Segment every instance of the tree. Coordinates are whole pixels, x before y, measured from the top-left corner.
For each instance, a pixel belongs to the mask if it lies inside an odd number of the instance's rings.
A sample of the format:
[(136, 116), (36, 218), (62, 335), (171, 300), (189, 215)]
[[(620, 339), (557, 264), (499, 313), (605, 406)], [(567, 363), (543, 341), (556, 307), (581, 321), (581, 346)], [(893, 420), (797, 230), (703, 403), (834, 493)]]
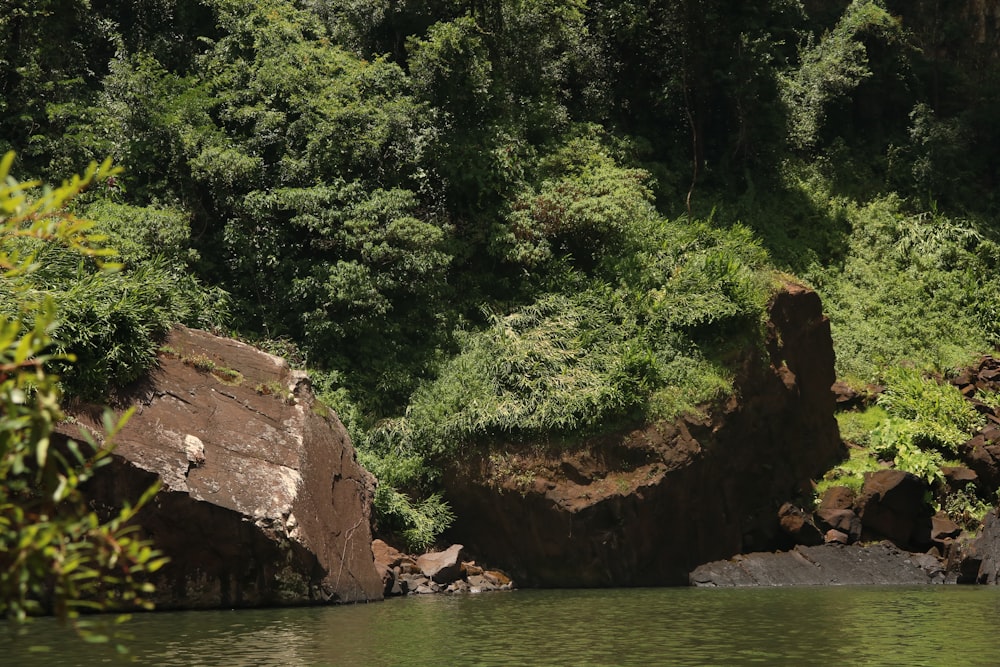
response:
[[(38, 189), (38, 182), (19, 183), (9, 175), (15, 154), (9, 152), (0, 162), (0, 282), (3, 291), (15, 291), (22, 302), (21, 312), (15, 317), (0, 315), (0, 481), (0, 614), (22, 623), (30, 614), (47, 613), (76, 622), (80, 611), (110, 609), (119, 606), (150, 608), (151, 585), (142, 580), (166, 562), (150, 543), (135, 536), (136, 527), (128, 523), (158, 488), (152, 487), (135, 504), (127, 503), (115, 515), (103, 518), (88, 509), (79, 487), (110, 459), (110, 438), (125, 424), (106, 415), (104, 441), (60, 442), (54, 435), (55, 426), (64, 419), (58, 378), (47, 369), (57, 359), (72, 361), (71, 355), (51, 355), (56, 307), (51, 298), (40, 299), (14, 279), (37, 270), (39, 248), (54, 243), (100, 260), (114, 252), (100, 246), (104, 238), (92, 232), (94, 224), (66, 212), (65, 205), (86, 187), (115, 173), (109, 163), (93, 164), (82, 177), (75, 177), (57, 188)], [(104, 270), (115, 270), (115, 264), (104, 264)]]

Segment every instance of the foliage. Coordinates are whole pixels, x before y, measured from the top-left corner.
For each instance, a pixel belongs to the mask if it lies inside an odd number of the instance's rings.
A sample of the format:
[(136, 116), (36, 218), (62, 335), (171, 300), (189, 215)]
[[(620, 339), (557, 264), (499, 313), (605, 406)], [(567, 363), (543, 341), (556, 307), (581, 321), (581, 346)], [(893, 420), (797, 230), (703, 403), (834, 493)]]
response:
[[(21, 237), (7, 247), (38, 262), (36, 273), (8, 279), (0, 290), (0, 312), (14, 318), (22, 302), (14, 288), (54, 297), (60, 349), (78, 354), (78, 364), (58, 366), (67, 389), (84, 394), (135, 378), (152, 359), (153, 339), (176, 319), (270, 344), (329, 378), (329, 392), (362, 444), (379, 423), (405, 423), (406, 455), (372, 444), (384, 478), (415, 455), (427, 471), (393, 487), (410, 499), (406, 515), (434, 490), (432, 453), (485, 438), (558, 437), (631, 419), (668, 418), (711, 402), (729, 390), (740, 346), (757, 343), (772, 262), (815, 285), (831, 318), (840, 376), (872, 382), (900, 364), (941, 372), (1000, 342), (1000, 250), (995, 223), (1000, 65), (991, 42), (978, 40), (977, 12), (939, 12), (928, 3), (681, 0), (405, 0), (101, 1), (11, 2), (0, 18), (0, 144), (19, 148), (23, 172), (44, 176), (107, 154), (129, 170), (82, 195), (75, 208), (120, 248), (125, 272), (102, 274), (96, 260)], [(953, 442), (954, 435), (894, 414), (886, 442)]]
[(782, 98), (789, 112), (789, 139), (799, 148), (809, 148), (818, 141), (825, 119), (826, 109), (837, 99), (846, 96), (866, 78), (872, 76), (865, 41), (865, 37), (891, 41), (900, 37), (899, 23), (885, 8), (880, 0), (852, 0), (833, 30), (823, 35), (817, 44), (811, 37), (800, 51), (800, 68), (782, 76)]
[[(3, 286), (21, 297), (22, 312), (0, 318), (0, 400), (3, 404), (3, 418), (0, 422), (0, 613), (22, 623), (30, 613), (51, 612), (63, 619), (76, 619), (81, 611), (112, 609), (122, 604), (148, 608), (151, 586), (142, 579), (165, 562), (149, 543), (136, 537), (129, 521), (157, 489), (152, 488), (134, 505), (124, 500), (122, 510), (103, 520), (88, 508), (78, 489), (99, 467), (109, 461), (110, 442), (61, 445), (53, 435), (54, 426), (63, 419), (56, 377), (48, 370), (54, 360), (73, 361), (71, 356), (50, 353), (57, 315), (52, 299), (29, 290), (16, 280), (39, 270), (43, 252), (37, 247), (24, 248), (23, 239), (38, 239), (45, 245), (62, 245), (83, 256), (108, 256), (92, 223), (64, 212), (65, 203), (92, 182), (112, 175), (109, 163), (92, 166), (83, 177), (75, 177), (61, 187), (34, 193), (37, 183), (18, 183), (9, 174), (14, 154), (7, 154), (0, 164), (0, 265), (4, 266)], [(109, 413), (105, 418), (106, 438), (111, 438), (124, 421), (115, 424)]]
[(543, 179), (537, 189), (527, 185), (515, 198), (506, 221), (497, 228), (495, 242), (498, 253), (506, 259), (531, 269), (552, 261), (556, 257), (570, 257), (576, 266), (591, 267), (597, 263), (601, 250), (618, 248), (636, 234), (633, 229), (655, 214), (650, 202), (651, 194), (646, 185), (648, 174), (639, 169), (621, 169), (593, 137), (573, 137), (540, 160), (537, 168)]
[(974, 532), (981, 526), (983, 518), (993, 507), (990, 503), (981, 498), (975, 484), (969, 483), (967, 486), (947, 496), (942, 505), (942, 509), (954, 520), (967, 531)]
[[(898, 367), (888, 372), (885, 378), (887, 388), (878, 400), (878, 405), (861, 412), (848, 412), (837, 415), (843, 438), (852, 444), (850, 461), (834, 467), (819, 486), (818, 493), (832, 485), (843, 484), (859, 488), (865, 472), (879, 470), (881, 461), (891, 462), (896, 469), (907, 471), (922, 478), (939, 493), (944, 489), (944, 476), (942, 470), (958, 452), (958, 447), (969, 439), (974, 432), (983, 426), (984, 419), (954, 386), (922, 375), (912, 368)], [(946, 508), (951, 504), (957, 507), (961, 499), (944, 497), (942, 502)]]
[(411, 551), (419, 552), (427, 550), (455, 518), (450, 507), (440, 494), (426, 491), (435, 473), (426, 463), (423, 456), (410, 448), (407, 430), (410, 426), (405, 419), (383, 420), (369, 430), (357, 444), (360, 462), (379, 479), (374, 499), (377, 526), (382, 532), (398, 536)]
[(897, 368), (886, 376), (887, 388), (877, 401), (891, 416), (911, 422), (917, 430), (915, 435), (922, 439), (921, 445), (938, 448), (954, 454), (959, 446), (985, 424), (985, 419), (963, 395), (953, 385), (922, 376), (912, 369)]
[(831, 468), (815, 486), (815, 491), (817, 503), (827, 490), (835, 486), (844, 486), (851, 489), (856, 493), (860, 493), (864, 480), (864, 473), (879, 470), (879, 462), (869, 449), (861, 447), (851, 447), (848, 459)]
[(508, 314), (490, 313), (490, 327), (464, 337), (461, 353), (443, 365), (436, 381), (416, 391), (408, 411), (415, 439), (437, 453), (483, 438), (539, 437), (605, 429), (624, 420), (653, 416), (668, 418), (695, 408), (694, 401), (709, 402), (730, 391), (732, 379), (727, 370), (708, 359), (719, 340), (714, 337), (730, 325), (752, 335), (760, 321), (767, 292), (761, 265), (765, 256), (744, 227), (722, 232), (705, 225), (684, 225), (661, 221), (646, 229), (645, 248), (623, 248), (617, 264), (622, 285), (616, 289), (600, 281), (579, 280), (576, 293), (547, 293)]
[(810, 276), (824, 299), (824, 305), (830, 317), (837, 351), (838, 374), (872, 380), (882, 368), (906, 362), (918, 362), (928, 369), (943, 370), (961, 365), (997, 340), (992, 316), (998, 292), (996, 242), (981, 232), (973, 221), (954, 220), (933, 211), (914, 215), (905, 213), (898, 198), (886, 197), (861, 206), (846, 202), (834, 202), (853, 227), (842, 260), (825, 268), (815, 269)]

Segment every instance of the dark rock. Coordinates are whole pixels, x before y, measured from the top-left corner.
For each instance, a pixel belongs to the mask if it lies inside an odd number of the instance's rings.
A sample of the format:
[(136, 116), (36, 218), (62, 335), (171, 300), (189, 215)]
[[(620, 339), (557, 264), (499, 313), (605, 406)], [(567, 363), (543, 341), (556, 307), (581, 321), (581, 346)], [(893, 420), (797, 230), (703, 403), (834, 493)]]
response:
[(835, 529), (828, 529), (824, 536), (824, 542), (829, 543), (846, 544), (850, 543), (850, 538), (848, 534), (842, 531)]
[(853, 508), (856, 498), (855, 492), (849, 488), (844, 486), (835, 486), (829, 488), (823, 495), (819, 505), (819, 509), (828, 510), (840, 510)]
[(428, 587), (432, 582), (429, 578), (421, 574), (402, 574), (400, 580), (406, 592), (415, 592), (422, 586)]
[(992, 489), (1000, 487), (1000, 460), (997, 455), (1000, 454), (995, 445), (990, 444), (982, 434), (978, 434), (962, 445), (959, 450), (962, 460), (968, 468), (975, 472), (977, 476), (985, 486)]
[(971, 484), (975, 484), (978, 480), (978, 476), (976, 472), (965, 466), (942, 466), (941, 470), (946, 482), (948, 494), (964, 489)]
[(930, 518), (932, 511), (925, 499), (929, 488), (923, 480), (910, 473), (893, 469), (885, 469), (865, 474), (861, 493), (856, 502), (863, 529), (874, 536), (888, 539), (901, 548), (925, 549), (930, 546)]
[[(305, 374), (290, 370), (285, 361), (241, 343), (182, 327), (172, 331), (161, 353), (157, 370), (120, 402), (137, 410), (117, 437), (112, 464), (101, 469), (85, 490), (94, 507), (115, 507), (137, 497), (157, 479), (162, 489), (136, 518), (141, 529), (171, 560), (153, 578), (158, 608), (236, 607), (382, 599), (383, 585), (371, 554), (370, 509), (375, 480), (357, 464), (350, 438), (334, 413), (315, 401)], [(65, 434), (74, 438), (73, 428), (99, 429), (101, 410), (79, 405), (68, 409), (77, 424), (64, 427)]]
[(791, 503), (786, 502), (779, 510), (778, 515), (780, 525), (783, 531), (793, 539), (796, 544), (811, 545), (817, 545), (823, 543), (823, 537), (819, 530), (813, 522), (812, 517), (802, 510)]
[(862, 403), (858, 393), (846, 383), (841, 381), (837, 381), (831, 386), (831, 390), (834, 394), (836, 403), (839, 410), (846, 410), (857, 407)]
[(821, 508), (814, 513), (820, 529), (828, 531), (832, 529), (840, 532), (847, 536), (847, 543), (854, 543), (860, 539), (862, 531), (862, 524), (860, 519), (854, 511), (849, 509), (825, 509)]
[(995, 508), (985, 516), (978, 536), (967, 546), (961, 565), (962, 582), (997, 585), (1000, 581), (1000, 519), (999, 510)]
[(423, 574), (438, 583), (448, 584), (460, 578), (462, 574), (461, 561), (462, 545), (456, 543), (444, 551), (427, 553), (417, 558), (417, 564)]
[[(700, 563), (748, 551), (772, 549), (785, 540), (774, 509), (810, 489), (810, 482), (845, 454), (834, 416), (834, 359), (830, 330), (818, 295), (800, 286), (788, 284), (770, 303), (765, 358), (750, 348), (740, 360), (735, 390), (731, 399), (702, 417), (644, 425), (551, 448), (498, 443), (488, 451), (476, 450), (452, 461), (443, 478), (445, 490), (458, 518), (447, 536), (477, 553), (486, 554), (524, 586), (624, 586), (686, 584), (688, 572)], [(531, 473), (512, 476), (511, 470)]]
[(695, 586), (716, 587), (812, 585), (908, 585), (938, 583), (943, 582), (942, 569), (938, 561), (929, 569), (930, 564), (925, 554), (911, 554), (885, 542), (866, 546), (848, 546), (834, 544), (812, 547), (800, 546), (789, 552), (748, 554), (726, 561), (718, 561), (699, 566), (690, 575), (690, 583)]

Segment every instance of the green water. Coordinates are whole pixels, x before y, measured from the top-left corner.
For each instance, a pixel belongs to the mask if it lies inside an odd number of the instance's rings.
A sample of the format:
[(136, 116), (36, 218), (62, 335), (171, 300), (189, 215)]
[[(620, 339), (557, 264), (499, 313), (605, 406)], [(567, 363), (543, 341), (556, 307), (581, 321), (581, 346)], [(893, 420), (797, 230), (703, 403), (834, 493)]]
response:
[[(943, 586), (914, 588), (851, 587), (723, 590), (675, 588), (568, 591), (523, 591), (477, 595), (413, 597), (373, 604), (341, 607), (141, 614), (127, 624), (133, 664), (168, 666), (287, 667), (334, 665), (394, 666), (597, 665), (1000, 665), (1000, 588)], [(48, 619), (40, 619), (17, 636), (9, 629), (0, 630), (0, 664), (20, 667), (129, 664), (104, 646), (82, 644)]]

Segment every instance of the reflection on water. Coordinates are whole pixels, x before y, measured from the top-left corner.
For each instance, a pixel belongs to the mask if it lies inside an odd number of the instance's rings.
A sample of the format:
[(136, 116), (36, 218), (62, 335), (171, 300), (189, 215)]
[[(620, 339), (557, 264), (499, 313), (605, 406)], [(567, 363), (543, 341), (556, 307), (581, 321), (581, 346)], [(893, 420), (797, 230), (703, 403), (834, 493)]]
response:
[[(1000, 635), (994, 629), (1000, 606), (1000, 589), (946, 586), (915, 588), (852, 587), (720, 590), (679, 588), (548, 591), (523, 591), (480, 595), (413, 597), (368, 605), (291, 609), (162, 613), (139, 615), (126, 625), (133, 664), (165, 666), (279, 666), (540, 665), (990, 665), (1000, 664)], [(0, 665), (53, 666), (128, 664), (105, 646), (84, 645), (49, 619), (40, 619), (18, 636), (11, 630), (0, 631)], [(39, 645), (49, 649), (42, 654), (31, 650)]]

